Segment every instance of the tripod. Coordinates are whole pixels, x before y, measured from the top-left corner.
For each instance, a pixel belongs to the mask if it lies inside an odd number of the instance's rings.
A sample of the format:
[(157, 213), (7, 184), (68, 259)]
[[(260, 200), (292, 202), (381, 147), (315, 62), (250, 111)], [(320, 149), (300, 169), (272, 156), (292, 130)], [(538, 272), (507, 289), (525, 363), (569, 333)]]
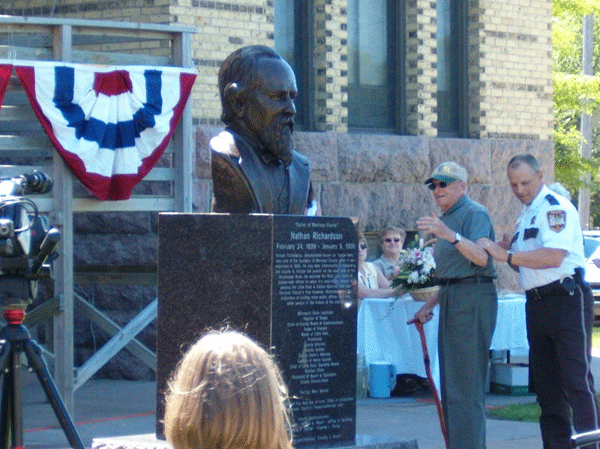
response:
[(23, 449), (23, 423), (20, 368), (20, 356), (24, 352), (27, 358), (29, 366), (34, 370), (69, 442), (72, 448), (84, 449), (83, 444), (66, 409), (51, 377), (41, 351), (41, 347), (32, 339), (28, 330), (22, 323), (25, 314), (22, 309), (17, 308), (13, 309), (6, 309), (3, 314), (7, 324), (0, 332), (0, 377), (2, 377), (2, 391), (0, 411), (0, 443), (4, 449)]

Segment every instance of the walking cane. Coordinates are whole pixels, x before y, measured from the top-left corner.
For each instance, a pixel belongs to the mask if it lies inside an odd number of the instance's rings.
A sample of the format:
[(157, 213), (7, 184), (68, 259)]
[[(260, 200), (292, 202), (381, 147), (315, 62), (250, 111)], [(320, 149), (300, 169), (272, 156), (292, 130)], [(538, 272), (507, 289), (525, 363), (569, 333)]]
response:
[(449, 447), (447, 432), (444, 419), (442, 407), (440, 398), (431, 373), (430, 362), (423, 325), (420, 320), (415, 318), (408, 321), (407, 324), (415, 324), (416, 327), (420, 335), (422, 350), (423, 350), (424, 362), (429, 385), (433, 393), (437, 407), (441, 430), (445, 441), (446, 448), (448, 449)]

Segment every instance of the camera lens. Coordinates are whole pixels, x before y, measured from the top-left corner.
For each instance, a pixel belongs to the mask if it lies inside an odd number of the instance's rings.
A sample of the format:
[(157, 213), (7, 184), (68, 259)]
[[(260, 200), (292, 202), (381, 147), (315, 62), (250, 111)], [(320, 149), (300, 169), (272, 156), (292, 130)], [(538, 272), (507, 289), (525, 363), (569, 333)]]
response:
[(6, 219), (0, 219), (0, 237), (3, 238), (11, 237), (13, 234), (14, 227), (14, 223), (10, 220)]

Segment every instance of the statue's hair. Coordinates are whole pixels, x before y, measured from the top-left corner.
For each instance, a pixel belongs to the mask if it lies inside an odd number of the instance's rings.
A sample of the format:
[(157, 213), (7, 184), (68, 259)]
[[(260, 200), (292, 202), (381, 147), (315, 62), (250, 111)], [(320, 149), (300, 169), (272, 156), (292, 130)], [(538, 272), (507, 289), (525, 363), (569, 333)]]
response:
[(165, 435), (170, 444), (177, 449), (292, 449), (292, 434), (289, 414), (287, 389), (282, 379), (281, 372), (270, 355), (254, 341), (242, 333), (230, 330), (210, 331), (200, 338), (185, 354), (169, 384), (169, 390), (166, 396), (165, 425)]
[(222, 107), (221, 119), (225, 124), (229, 124), (233, 118), (233, 110), (225, 92), (228, 87), (235, 83), (237, 86), (239, 94), (244, 98), (249, 90), (253, 88), (256, 82), (257, 67), (258, 61), (262, 58), (266, 58), (283, 59), (273, 48), (260, 45), (252, 45), (240, 48), (229, 55), (222, 64), (218, 74), (218, 84)]

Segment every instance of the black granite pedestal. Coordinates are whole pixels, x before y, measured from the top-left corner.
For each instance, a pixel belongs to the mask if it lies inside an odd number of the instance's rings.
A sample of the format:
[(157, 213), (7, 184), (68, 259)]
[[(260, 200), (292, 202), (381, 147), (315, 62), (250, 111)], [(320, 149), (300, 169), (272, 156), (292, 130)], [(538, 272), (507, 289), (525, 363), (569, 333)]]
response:
[(167, 381), (184, 351), (207, 329), (227, 326), (244, 331), (274, 353), (290, 392), (295, 424), (295, 445), (328, 445), (354, 441), (356, 426), (356, 313), (357, 235), (349, 218), (269, 215), (190, 214), (165, 213), (159, 216), (158, 318), (157, 353), (157, 435), (162, 435), (162, 422)]

